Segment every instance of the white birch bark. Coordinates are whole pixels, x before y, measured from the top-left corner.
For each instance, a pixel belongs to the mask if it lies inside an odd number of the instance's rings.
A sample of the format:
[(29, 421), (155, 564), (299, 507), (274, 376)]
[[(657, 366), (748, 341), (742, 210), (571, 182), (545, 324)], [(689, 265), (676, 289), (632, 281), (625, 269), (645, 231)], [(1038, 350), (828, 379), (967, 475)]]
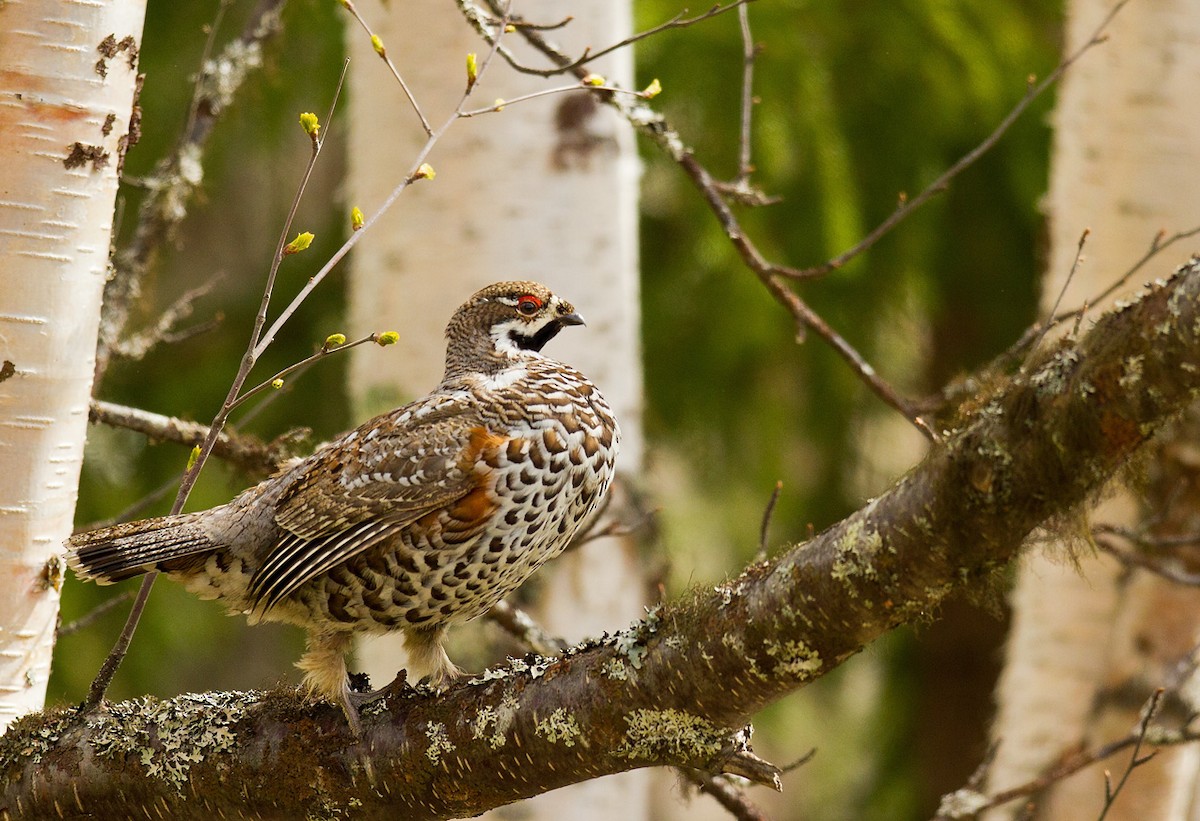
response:
[(8, 0), (0, 5), (0, 365), (0, 545), (0, 730), (18, 716), (43, 706), (57, 618), (61, 565), (54, 560), (71, 528), (84, 440), (102, 290), (107, 266), (120, 158), (131, 112), (144, 13), (144, 2), (49, 2), (45, 0)]
[[(1064, 298), (1064, 306), (1076, 306), (1100, 291), (1144, 253), (1160, 229), (1170, 233), (1200, 225), (1200, 188), (1191, 177), (1200, 165), (1200, 134), (1195, 127), (1194, 104), (1200, 93), (1200, 6), (1191, 0), (1158, 0), (1126, 5), (1111, 25), (1109, 42), (1090, 53), (1068, 72), (1058, 101), (1050, 194), (1051, 252), (1044, 297), (1047, 309), (1061, 290), (1084, 229), (1090, 229), (1083, 262)], [(1077, 745), (1093, 745), (1127, 733), (1136, 723), (1141, 699), (1165, 680), (1176, 660), (1200, 639), (1200, 601), (1193, 591), (1181, 593), (1166, 582), (1137, 573), (1125, 577), (1107, 556), (1082, 557), (1079, 568), (1038, 550), (1024, 560), (1013, 599), (1014, 623), (998, 693), (999, 711), (993, 734), (1001, 746), (989, 782), (997, 790), (1031, 779)], [(1193, 796), (1200, 770), (1193, 750), (1163, 751), (1153, 763), (1136, 772), (1106, 818), (1197, 819)], [(1104, 799), (1103, 774), (1094, 766), (1049, 792), (1037, 817), (1067, 820), (1097, 818)], [(1066, 53), (1077, 50), (1112, 6), (1108, 0), (1072, 0), (1068, 5)], [(1118, 497), (1093, 514), (1093, 520), (1128, 524), (1135, 513), (1132, 501)], [(1104, 696), (1132, 685), (1141, 695), (1120, 703)], [(992, 817), (1014, 817), (1016, 805)], [(1118, 772), (1124, 762), (1105, 765)], [(1177, 252), (1181, 262), (1190, 247)]]
[[(443, 364), (443, 328), (452, 310), (480, 286), (504, 279), (539, 280), (576, 305), (589, 324), (556, 337), (551, 354), (582, 369), (602, 390), (618, 414), (623, 434), (617, 472), (624, 480), (637, 479), (642, 464), (641, 387), (637, 269), (637, 184), (639, 169), (631, 135), (608, 111), (578, 93), (544, 98), (456, 124), (428, 160), (438, 175), (408, 190), (392, 214), (354, 250), (350, 296), (352, 333), (394, 329), (401, 333), (397, 349), (364, 351), (351, 361), (350, 388), (359, 399), (359, 418), (425, 393), (440, 380)], [(352, 61), (348, 197), (369, 215), (403, 174), (425, 138), (399, 87), (376, 58), (360, 28), (348, 28)], [(488, 51), (449, 3), (380, 4), (371, 0), (359, 5), (435, 127), (451, 112), (465, 86), (465, 55)], [(541, 619), (549, 630), (573, 640), (623, 626), (642, 614), (643, 587), (631, 541), (608, 538), (592, 542), (541, 570)], [(639, 772), (579, 785), (521, 804), (521, 818), (643, 819), (649, 774)], [(522, 3), (514, 10), (530, 21), (553, 22), (570, 13), (573, 22), (550, 35), (573, 53), (621, 40), (631, 25), (629, 3), (600, 0), (563, 4), (541, 0)], [(497, 58), (477, 86), (476, 106), (572, 82), (572, 78), (545, 79), (518, 74)], [(372, 641), (360, 664), (378, 681), (388, 681), (403, 664), (398, 642)], [(591, 69), (629, 88), (632, 83), (632, 55), (626, 49), (597, 62)], [(548, 65), (510, 34), (505, 43), (537, 65)]]

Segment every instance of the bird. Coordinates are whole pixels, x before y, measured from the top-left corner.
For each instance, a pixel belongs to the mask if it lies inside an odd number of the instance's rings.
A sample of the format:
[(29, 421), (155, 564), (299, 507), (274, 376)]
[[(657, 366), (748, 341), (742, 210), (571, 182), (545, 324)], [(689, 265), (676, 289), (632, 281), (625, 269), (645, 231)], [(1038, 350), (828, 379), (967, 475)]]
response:
[(389, 688), (366, 694), (351, 691), (345, 658), (355, 634), (403, 633), (409, 668), (437, 688), (463, 675), (442, 647), (449, 626), (480, 616), (566, 548), (598, 512), (612, 482), (621, 434), (612, 410), (596, 386), (578, 370), (541, 352), (563, 328), (585, 324), (573, 306), (536, 281), (507, 281), (480, 289), (454, 312), (446, 327), (445, 375), (430, 394), (372, 419), (219, 507), (115, 525), (77, 534), (66, 540), (68, 563), (80, 578), (106, 584), (158, 570), (201, 598), (220, 600), (231, 613), (245, 613), (252, 623), (271, 621), (299, 624), (306, 632), (306, 649), (298, 663), (308, 698), (340, 704), (355, 735), (361, 731), (358, 706)]

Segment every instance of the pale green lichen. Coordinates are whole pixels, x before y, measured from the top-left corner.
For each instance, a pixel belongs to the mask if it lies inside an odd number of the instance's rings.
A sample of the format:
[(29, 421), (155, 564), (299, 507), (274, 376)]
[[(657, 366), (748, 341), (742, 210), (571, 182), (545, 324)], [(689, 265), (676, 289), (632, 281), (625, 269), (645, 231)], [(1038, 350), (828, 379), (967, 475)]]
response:
[(625, 681), (628, 680), (631, 674), (629, 669), (621, 658), (611, 658), (601, 667), (601, 673), (606, 677), (613, 680)]
[(1125, 360), (1125, 368), (1123, 373), (1119, 380), (1121, 387), (1128, 389), (1133, 388), (1141, 382), (1144, 359), (1144, 355), (1134, 355)]
[(790, 640), (783, 642), (769, 640), (764, 645), (767, 653), (776, 663), (773, 671), (776, 676), (788, 676), (808, 679), (821, 670), (822, 664), (819, 653), (802, 642)]
[(705, 762), (717, 757), (729, 740), (728, 732), (704, 718), (676, 709), (657, 710), (641, 709), (632, 712), (625, 716), (627, 727), (624, 741), (615, 752), (619, 756), (638, 761)]
[(568, 747), (575, 746), (577, 739), (581, 739), (582, 733), (576, 719), (563, 708), (558, 708), (547, 718), (536, 722), (535, 729), (537, 733), (552, 743), (561, 743)]
[(437, 722), (430, 722), (426, 728), (426, 735), (429, 742), (429, 746), (426, 751), (426, 755), (434, 765), (439, 764), (443, 754), (453, 751), (454, 746), (449, 740), (445, 725)]
[(489, 706), (480, 710), (472, 726), (473, 735), (475, 739), (486, 741), (493, 750), (497, 750), (506, 743), (508, 731), (515, 717), (519, 704), (513, 693), (505, 693), (498, 707), (494, 708)]
[(859, 576), (872, 579), (876, 577), (875, 561), (884, 547), (883, 538), (879, 531), (868, 523), (867, 516), (862, 516), (852, 521), (838, 540), (837, 557), (832, 564), (831, 577), (845, 583), (850, 596), (856, 597), (858, 592), (852, 581)]
[(1048, 363), (1041, 368), (1031, 377), (1030, 382), (1042, 396), (1058, 395), (1062, 393), (1075, 369), (1076, 364), (1080, 361), (1079, 353), (1072, 348), (1065, 348), (1056, 352)]
[(87, 722), (92, 746), (96, 754), (105, 757), (133, 756), (142, 764), (148, 776), (163, 780), (181, 791), (188, 779), (191, 766), (204, 761), (207, 756), (231, 750), (237, 741), (231, 726), (245, 717), (246, 705), (258, 702), (260, 695), (253, 693), (217, 693), (185, 694), (165, 702), (143, 699), (109, 705), (106, 712)]

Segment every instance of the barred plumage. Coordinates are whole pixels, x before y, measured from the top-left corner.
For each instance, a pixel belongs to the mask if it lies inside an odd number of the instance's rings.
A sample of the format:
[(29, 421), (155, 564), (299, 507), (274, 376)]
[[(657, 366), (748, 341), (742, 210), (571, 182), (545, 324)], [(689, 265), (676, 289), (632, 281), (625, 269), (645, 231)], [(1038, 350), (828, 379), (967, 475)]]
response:
[(619, 439), (617, 423), (600, 392), (576, 369), (542, 355), (541, 348), (565, 326), (583, 323), (573, 307), (536, 282), (504, 282), (481, 290), (456, 311), (447, 327), (446, 368), (442, 383), (428, 396), (368, 422), (225, 505), (205, 511), (115, 526), (71, 537), (68, 560), (79, 575), (105, 584), (158, 568), (204, 598), (220, 598), (231, 610), (249, 613), (251, 619), (296, 623), (308, 631), (308, 650), (300, 662), (309, 690), (342, 703), (355, 730), (358, 716), (348, 686), (344, 657), (353, 633), (403, 630), (413, 666), (437, 683), (459, 673), (441, 647), (447, 626), (481, 615), (562, 550), (596, 510), (610, 485)]

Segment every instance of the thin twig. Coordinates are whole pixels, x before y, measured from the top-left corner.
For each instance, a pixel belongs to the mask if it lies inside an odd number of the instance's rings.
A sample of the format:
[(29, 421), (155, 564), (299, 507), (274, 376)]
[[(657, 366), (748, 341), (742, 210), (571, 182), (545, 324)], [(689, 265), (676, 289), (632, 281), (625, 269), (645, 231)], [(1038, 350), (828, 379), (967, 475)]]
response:
[(106, 600), (82, 616), (65, 625), (60, 626), (56, 632), (56, 637), (60, 639), (86, 628), (111, 610), (134, 596), (134, 591), (125, 591)]
[(388, 55), (381, 39), (377, 37), (365, 20), (360, 14), (351, 0), (338, 0), (363, 28), (370, 40), (372, 47), (385, 63), (402, 89), (410, 105), (420, 120), (423, 129), (427, 136), (432, 136), (433, 132), (415, 97)]
[(1147, 763), (1155, 757), (1156, 751), (1151, 752), (1143, 757), (1140, 752), (1149, 731), (1151, 723), (1157, 712), (1164, 693), (1163, 688), (1159, 688), (1153, 694), (1149, 702), (1144, 708), (1141, 722), (1129, 761), (1115, 788), (1111, 786), (1109, 772), (1105, 771), (1105, 803), (1097, 821), (1104, 821), (1118, 796), (1134, 770)]
[(648, 95), (644, 92), (607, 85), (582, 82), (577, 84), (556, 87), (532, 92), (508, 99), (499, 99), (489, 106), (463, 111), (458, 116), (462, 118), (470, 118), (487, 114), (496, 113), (511, 105), (551, 95), (561, 94), (581, 90), (619, 94), (627, 94), (644, 98)]
[(502, 628), (520, 643), (531, 651), (543, 656), (550, 657), (560, 654), (570, 646), (569, 642), (554, 635), (540, 626), (528, 613), (506, 600), (501, 600), (487, 614), (488, 619)]
[(678, 772), (700, 792), (711, 797), (735, 819), (739, 821), (770, 821), (770, 816), (750, 800), (742, 789), (733, 783), (727, 776), (711, 774), (688, 768), (676, 768)]
[[(1139, 750), (1148, 738), (1150, 729), (1147, 719), (1152, 705), (1156, 712), (1166, 690), (1159, 688), (1148, 700), (1136, 727), (1127, 735), (1102, 745), (1072, 755), (1049, 768), (1039, 776), (1015, 787), (987, 795), (973, 791), (970, 803), (970, 817), (974, 817), (983, 811), (1040, 793), (1052, 785), (1092, 765), (1109, 758), (1129, 748)], [(1156, 746), (1166, 746), (1190, 743), (1200, 740), (1200, 736), (1185, 727), (1176, 731), (1155, 730), (1153, 742)], [(943, 797), (942, 804), (943, 810), (934, 817), (934, 821), (963, 817), (957, 813), (951, 814), (945, 812), (945, 808), (954, 804), (950, 799), (958, 793), (953, 793)], [(1186, 667), (1191, 668), (1194, 653), (1184, 660)]]
[(221, 280), (223, 275), (218, 274), (203, 284), (185, 292), (166, 309), (152, 326), (127, 339), (117, 341), (113, 347), (113, 353), (125, 359), (139, 360), (160, 343), (178, 341), (203, 332), (215, 326), (220, 321), (215, 317), (193, 328), (182, 331), (177, 330), (178, 323), (192, 315), (195, 301), (209, 294)]
[[(525, 65), (507, 48), (500, 49), (499, 53), (510, 66), (521, 73), (543, 77), (549, 77), (580, 70), (587, 64), (608, 54), (665, 31), (688, 27), (721, 15), (731, 10), (741, 7), (754, 0), (736, 0), (725, 5), (716, 4), (706, 12), (692, 17), (686, 17), (686, 10), (664, 22), (598, 50), (585, 49), (580, 57), (572, 58), (559, 51), (558, 58), (551, 58), (555, 64), (554, 68), (541, 69)], [(495, 34), (490, 27), (503, 28), (485, 14), (470, 0), (455, 0), (461, 12), (485, 41), (492, 43)], [(538, 33), (560, 28), (563, 24), (540, 25), (530, 23), (517, 16), (505, 15), (505, 22), (512, 25), (521, 33)], [(499, 14), (497, 0), (487, 0), (493, 14)]]
[(1190, 573), (1179, 568), (1170, 566), (1135, 551), (1122, 550), (1106, 538), (1095, 538), (1094, 542), (1102, 550), (1110, 554), (1124, 565), (1140, 568), (1174, 583), (1186, 586), (1200, 587), (1200, 573)]
[[(104, 305), (98, 339), (93, 385), (100, 385), (141, 289), (141, 282), (187, 212), (187, 205), (203, 180), (202, 163), (204, 150), (218, 116), (228, 107), (250, 73), (261, 65), (263, 43), (280, 30), (280, 11), (284, 0), (260, 0), (239, 37), (227, 46), (216, 59), (202, 61), (186, 124), (172, 154), (161, 161), (145, 183), (148, 193), (139, 207), (137, 225), (130, 243), (115, 254), (113, 262), (114, 274), (105, 286)], [(220, 74), (220, 82), (213, 81), (213, 74)]]
[(782, 490), (783, 484), (781, 480), (776, 482), (769, 500), (763, 514), (760, 529), (759, 544), (755, 559), (756, 562), (764, 562), (768, 557), (768, 536), (771, 519)]
[(253, 388), (241, 394), (228, 409), (232, 411), (240, 406), (253, 397), (270, 388), (282, 387), (284, 379), (299, 370), (305, 369), (319, 360), (338, 353), (369, 343), (377, 342), (380, 335), (376, 332), (354, 341), (338, 345), (332, 345), (328, 339), (318, 351), (306, 358), (286, 367)]
[[(184, 473), (170, 514), (180, 513), (222, 430), (229, 413), (258, 357), (256, 353), (278, 270), (284, 256), (284, 250), (299, 203), (320, 153), (322, 142), (315, 134), (311, 135), (310, 158), (297, 189), (291, 208), (280, 235), (248, 346), (222, 407), (215, 416), (197, 457)], [(152, 570), (146, 574), (122, 631), (93, 681), (83, 711), (89, 712), (100, 704), (127, 651), (159, 572)], [(336, 88), (327, 123), (331, 120), (344, 81), (345, 70)]]
[(810, 279), (822, 276), (842, 267), (848, 262), (872, 247), (906, 218), (936, 195), (946, 190), (950, 182), (992, 149), (1020, 117), (1031, 103), (1057, 82), (1065, 72), (1087, 52), (1106, 41), (1105, 30), (1129, 0), (1119, 0), (1100, 23), (1087, 42), (1057, 65), (1053, 71), (1039, 83), (1031, 83), (1026, 93), (994, 130), (979, 144), (950, 167), (914, 198), (904, 200), (895, 211), (858, 243), (840, 255), (825, 262), (787, 275), (802, 279)]
[[(266, 331), (261, 336), (253, 352), (255, 359), (270, 345), (279, 331), (311, 293), (374, 225), (392, 206), (407, 188), (416, 181), (426, 177), (420, 172), (430, 153), (449, 128), (460, 119), (466, 103), (477, 83), (464, 92), (455, 110), (442, 124), (430, 134), (415, 156), (407, 176), (395, 186), (381, 205), (364, 223), (361, 229), (352, 233), (343, 244), (330, 258), (304, 285)], [(479, 66), (478, 76), (482, 77), (500, 47), (500, 40), (498, 36)]]
[(1200, 226), (1181, 231), (1167, 237), (1163, 231), (1159, 231), (1152, 240), (1146, 252), (1137, 260), (1116, 280), (1100, 292), (1092, 297), (1081, 307), (1054, 317), (1053, 322), (1058, 323), (1071, 319), (1079, 319), (1086, 310), (1088, 304), (1096, 304), (1103, 301), (1125, 286), (1133, 276), (1156, 256), (1176, 243), (1200, 234)]
[(1090, 230), (1085, 228), (1079, 238), (1073, 261), (1062, 286), (1048, 315), (1046, 321), (1042, 324), (1040, 332), (1030, 345), (1026, 355), (1025, 361), (1022, 366), (1023, 370), (1028, 367), (1032, 358), (1040, 346), (1042, 341), (1054, 322), (1054, 318), (1069, 286), (1077, 272), (1082, 259), (1083, 252)]

